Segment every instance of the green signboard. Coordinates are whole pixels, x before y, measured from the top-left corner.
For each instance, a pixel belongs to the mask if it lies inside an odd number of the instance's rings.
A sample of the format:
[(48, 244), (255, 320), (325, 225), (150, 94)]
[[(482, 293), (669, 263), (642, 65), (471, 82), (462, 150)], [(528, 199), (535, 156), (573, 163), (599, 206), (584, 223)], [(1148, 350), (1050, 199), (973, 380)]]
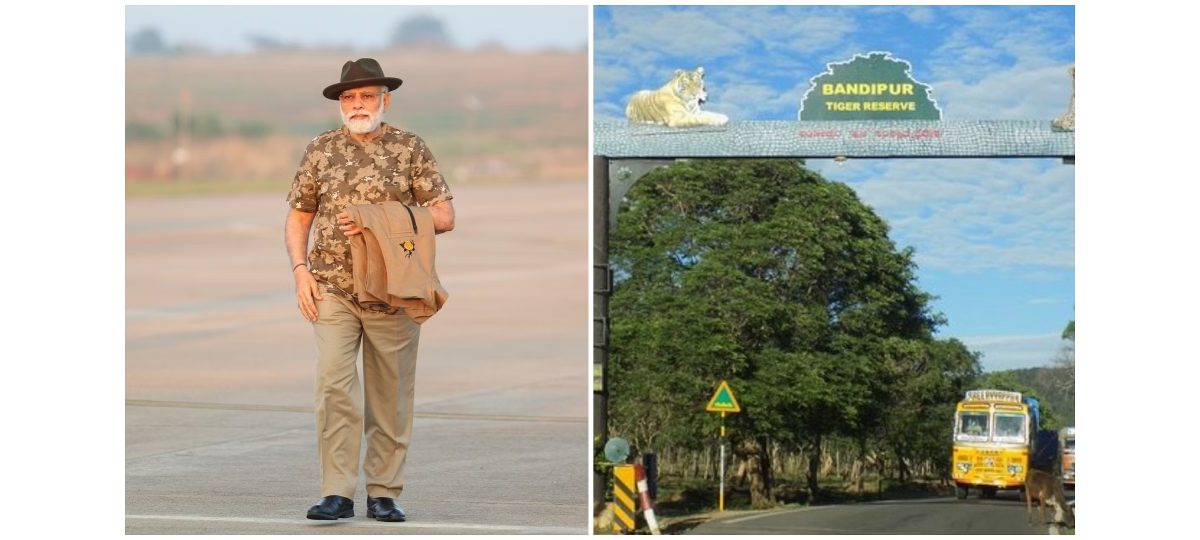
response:
[(811, 85), (802, 100), (798, 118), (802, 121), (879, 120), (941, 120), (941, 112), (930, 94), (932, 88), (913, 79), (911, 64), (886, 52), (872, 52), (857, 55), (845, 62), (828, 64), (828, 70), (811, 79)]
[(740, 406), (735, 398), (732, 390), (726, 381), (722, 380), (717, 390), (716, 390), (706, 406), (706, 411), (712, 412), (731, 413), (741, 412)]

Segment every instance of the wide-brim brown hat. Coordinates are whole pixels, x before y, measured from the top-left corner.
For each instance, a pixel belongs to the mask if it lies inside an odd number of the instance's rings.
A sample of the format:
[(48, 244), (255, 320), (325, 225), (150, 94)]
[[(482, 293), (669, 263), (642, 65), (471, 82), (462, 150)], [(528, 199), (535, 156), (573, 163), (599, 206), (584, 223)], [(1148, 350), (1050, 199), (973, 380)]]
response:
[(382, 69), (377, 61), (371, 58), (362, 58), (355, 61), (347, 61), (341, 71), (340, 81), (323, 89), (323, 95), (330, 100), (338, 100), (341, 93), (347, 89), (365, 86), (384, 85), (391, 91), (401, 86), (402, 80), (398, 78), (385, 76)]

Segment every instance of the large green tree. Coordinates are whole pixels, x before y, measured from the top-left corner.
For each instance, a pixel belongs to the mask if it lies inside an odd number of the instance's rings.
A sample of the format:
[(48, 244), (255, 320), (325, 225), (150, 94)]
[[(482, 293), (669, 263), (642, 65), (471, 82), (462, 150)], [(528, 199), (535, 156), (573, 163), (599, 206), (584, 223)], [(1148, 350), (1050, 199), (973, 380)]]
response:
[[(953, 345), (935, 346), (931, 335), (941, 319), (929, 312), (930, 296), (917, 288), (912, 249), (897, 249), (888, 236), (888, 226), (845, 185), (828, 181), (793, 160), (694, 160), (653, 171), (632, 187), (619, 211), (617, 226), (610, 237), (610, 259), (617, 281), (612, 299), (611, 432), (629, 437), (642, 449), (674, 447), (699, 448), (714, 442), (717, 418), (702, 408), (720, 380), (729, 380), (744, 410), (728, 419), (733, 447), (750, 465), (752, 503), (771, 502), (767, 440), (807, 451), (810, 456), (809, 488), (816, 492), (816, 474), (823, 440), (838, 434), (861, 438), (885, 427), (890, 405), (908, 394), (891, 389), (905, 379), (915, 392), (929, 385), (944, 394), (941, 382), (923, 382), (920, 375), (978, 369), (974, 357)], [(962, 391), (954, 384), (952, 403)], [(939, 420), (948, 427), (950, 415)]]
[(1070, 420), (1073, 424), (1074, 416), (1075, 376), (1075, 321), (1071, 320), (1062, 332), (1063, 345), (1060, 354), (1055, 363), (1059, 374), (1057, 385), (1068, 397), (1071, 404)]
[(931, 463), (942, 478), (950, 478), (950, 461), (949, 442), (952, 438), (952, 420), (957, 402), (980, 374), (979, 354), (971, 351), (961, 342), (956, 339), (923, 342), (919, 341), (891, 339), (886, 342), (881, 354), (885, 363), (881, 381), (888, 397), (881, 419), (880, 439), (893, 456), (900, 482), (910, 479), (910, 463)]

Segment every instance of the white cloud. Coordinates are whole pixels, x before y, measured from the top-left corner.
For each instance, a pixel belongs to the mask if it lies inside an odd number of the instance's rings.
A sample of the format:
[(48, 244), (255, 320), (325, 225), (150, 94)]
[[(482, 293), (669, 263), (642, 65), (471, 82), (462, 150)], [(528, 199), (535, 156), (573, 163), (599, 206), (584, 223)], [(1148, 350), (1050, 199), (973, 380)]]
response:
[(772, 116), (783, 107), (798, 108), (798, 98), (793, 100), (789, 93), (780, 94), (778, 90), (768, 85), (755, 82), (739, 82), (719, 89), (709, 86), (709, 93), (710, 101), (704, 105), (705, 109), (729, 115), (731, 119), (740, 120), (755, 118), (761, 115)]
[(614, 31), (612, 36), (603, 43), (608, 53), (624, 57), (637, 50), (651, 52), (655, 57), (670, 56), (678, 57), (713, 58), (737, 55), (740, 46), (747, 41), (746, 36), (702, 12), (664, 7), (635, 7), (613, 6), (611, 10)]
[(986, 118), (995, 120), (1014, 119), (1050, 119), (1065, 113), (1073, 91), (1071, 79), (1067, 72), (1067, 64), (1055, 65), (1029, 69), (1020, 67), (994, 72), (973, 83), (968, 83), (961, 80), (941, 80), (932, 83), (934, 95), (942, 109), (945, 120)]
[(593, 70), (593, 83), (596, 88), (616, 88), (633, 78), (629, 69), (621, 65), (597, 63)]
[(748, 53), (745, 57), (716, 66), (706, 66), (706, 76), (713, 83), (719, 83), (723, 81), (796, 80), (807, 79), (810, 69), (809, 64), (793, 56), (772, 55), (765, 53)]
[(722, 25), (747, 38), (745, 46), (760, 47), (776, 54), (789, 56), (806, 55), (827, 49), (843, 40), (859, 26), (852, 10), (809, 6), (725, 6), (721, 7), (702, 8), (705, 14)]
[(1019, 335), (955, 336), (940, 336), (944, 337), (956, 337), (970, 349), (982, 353), (980, 362), (985, 372), (1034, 367), (1043, 367), (1052, 365), (1062, 346), (1061, 334), (1056, 333)]
[(900, 9), (910, 21), (917, 24), (928, 25), (937, 21), (937, 17), (933, 8), (929, 6), (907, 6)]
[(909, 21), (915, 24), (926, 25), (931, 25), (937, 22), (939, 19), (934, 7), (930, 6), (875, 6), (866, 8), (866, 12), (877, 15), (901, 14)]
[(1020, 71), (1054, 65), (1063, 65), (1063, 57), (1072, 57), (1074, 48), (1074, 31), (1067, 20), (1039, 9), (999, 8), (953, 8), (942, 12), (958, 22), (940, 46), (930, 55), (930, 66), (936, 78), (949, 81), (954, 80), (970, 83), (989, 76), (997, 72)]
[(769, 50), (773, 50), (787, 55), (808, 54), (829, 49), (845, 39), (849, 33), (857, 28), (853, 18), (838, 15), (822, 16), (815, 16), (803, 17), (797, 25), (788, 24), (794, 31), (792, 36), (785, 36), (778, 41), (764, 38), (763, 42)]
[(1031, 283), (1045, 283), (1058, 282), (1062, 278), (1061, 273), (1042, 268), (1043, 269), (1034, 269), (1017, 274), (1017, 278), (1023, 281)]
[(1044, 266), (1059, 268), (1074, 268), (1074, 171), (1072, 167), (1040, 160), (920, 160), (852, 161), (838, 167), (827, 161), (809, 163), (827, 178), (846, 182), (892, 226), (891, 236), (898, 246), (915, 246), (917, 263), (923, 268), (959, 273), (993, 269), (1011, 269)]
[(651, 86), (656, 89), (669, 80), (674, 70), (658, 66), (658, 54), (648, 50), (633, 50), (617, 55), (599, 52), (601, 44), (597, 43), (595, 61), (596, 71), (605, 70), (602, 74), (619, 76), (621, 78), (598, 78), (593, 80), (596, 98), (622, 99), (626, 96), (616, 96), (621, 92), (622, 84), (634, 81), (643, 81), (646, 89)]
[(704, 107), (705, 109), (723, 113), (736, 120), (751, 118), (761, 111), (765, 102), (776, 98), (778, 94), (777, 90), (765, 85), (753, 83), (736, 83), (723, 88), (718, 93), (713, 87), (708, 88), (710, 101)]
[(594, 107), (594, 118), (595, 122), (622, 121), (625, 119), (625, 112), (624, 104), (619, 105), (611, 102), (597, 102)]

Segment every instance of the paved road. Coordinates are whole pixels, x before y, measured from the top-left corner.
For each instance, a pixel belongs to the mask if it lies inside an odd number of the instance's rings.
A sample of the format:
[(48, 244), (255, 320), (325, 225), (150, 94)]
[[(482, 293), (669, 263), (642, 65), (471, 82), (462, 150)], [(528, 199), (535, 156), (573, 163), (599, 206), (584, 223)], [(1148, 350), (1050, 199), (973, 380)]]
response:
[(526, 186), (455, 186), (458, 221), (456, 231), (438, 238), (438, 267), (450, 298), (444, 310), (424, 325), (418, 367), (417, 410), (405, 492), (399, 500), (412, 517), (408, 523), (391, 524), (365, 519), (365, 491), (360, 480), (355, 519), (324, 522), (306, 520), (303, 513), (319, 496), (312, 398), (315, 359), (311, 328), (296, 312), (282, 237), (284, 194), (127, 201), (126, 214), (126, 533), (201, 534), (586, 533), (590, 526), (587, 483), (590, 439), (587, 423), (588, 384), (587, 193), (586, 183)]
[(999, 493), (996, 499), (984, 500), (973, 498), (960, 501), (952, 497), (942, 498), (809, 507), (731, 516), (707, 522), (689, 531), (688, 534), (804, 534), (817, 535), (864, 534), (1048, 534), (1048, 526), (1033, 526), (1029, 524), (1024, 500), (1016, 491)]

